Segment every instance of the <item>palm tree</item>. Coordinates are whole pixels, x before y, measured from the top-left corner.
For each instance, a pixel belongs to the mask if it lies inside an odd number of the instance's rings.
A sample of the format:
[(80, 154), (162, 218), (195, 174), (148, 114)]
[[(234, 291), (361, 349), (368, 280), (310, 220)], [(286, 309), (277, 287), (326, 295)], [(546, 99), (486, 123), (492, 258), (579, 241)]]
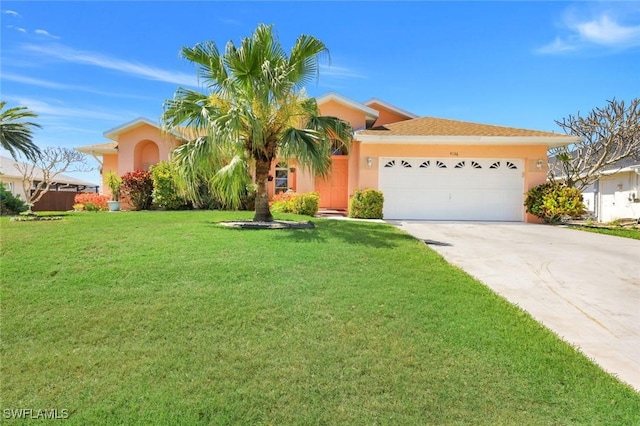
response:
[(6, 101), (0, 101), (0, 143), (2, 147), (8, 151), (15, 160), (18, 152), (22, 152), (29, 160), (35, 161), (40, 152), (39, 148), (32, 142), (33, 133), (33, 129), (42, 127), (36, 123), (20, 121), (26, 118), (36, 118), (37, 115), (25, 107), (14, 107), (3, 111)]
[(238, 47), (231, 40), (221, 54), (213, 41), (181, 50), (182, 56), (196, 64), (199, 76), (208, 93), (179, 88), (172, 99), (165, 102), (162, 120), (164, 129), (186, 135), (188, 142), (174, 150), (174, 158), (191, 194), (211, 166), (220, 167), (210, 181), (213, 190), (232, 206), (237, 206), (239, 195), (248, 176), (249, 166), (253, 166), (257, 188), (254, 221), (273, 221), (268, 202), (267, 179), (274, 158), (295, 158), (302, 167), (320, 176), (327, 176), (331, 166), (331, 146), (348, 148), (351, 142), (352, 130), (349, 124), (335, 117), (321, 116), (315, 99), (307, 97), (303, 87), (319, 75), (318, 56), (329, 52), (322, 42), (309, 35), (300, 35), (288, 55), (274, 35), (272, 26), (261, 24), (249, 38), (244, 38)]

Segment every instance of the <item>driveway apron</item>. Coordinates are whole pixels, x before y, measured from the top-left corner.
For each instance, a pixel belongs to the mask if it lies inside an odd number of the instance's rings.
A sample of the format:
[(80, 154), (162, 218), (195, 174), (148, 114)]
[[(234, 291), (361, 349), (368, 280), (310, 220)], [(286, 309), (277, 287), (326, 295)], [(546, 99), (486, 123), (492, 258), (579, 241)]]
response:
[(459, 267), (514, 304), (529, 312), (532, 316), (566, 341), (576, 347), (605, 370), (640, 391), (640, 240), (636, 240), (574, 230), (563, 227), (531, 224), (486, 222), (480, 223), (460, 222), (386, 221), (427, 244), (452, 264)]

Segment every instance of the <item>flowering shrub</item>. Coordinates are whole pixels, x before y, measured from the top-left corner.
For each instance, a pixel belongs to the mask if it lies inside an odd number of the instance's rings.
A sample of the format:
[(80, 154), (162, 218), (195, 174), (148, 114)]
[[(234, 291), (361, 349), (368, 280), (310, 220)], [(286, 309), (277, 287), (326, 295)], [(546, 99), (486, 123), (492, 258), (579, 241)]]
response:
[(302, 194), (290, 193), (280, 193), (273, 197), (273, 200), (271, 208), (274, 213), (291, 213), (303, 215), (313, 216), (317, 213), (319, 206), (319, 195), (316, 191), (309, 193)]
[(374, 189), (365, 189), (363, 190), (357, 189), (351, 198), (349, 204), (349, 211), (348, 216), (353, 218), (370, 219), (383, 219), (383, 209), (384, 197), (382, 192)]
[(107, 202), (109, 199), (108, 197), (94, 193), (78, 193), (74, 198), (74, 206), (73, 206), (75, 210), (98, 211), (102, 211), (107, 210)]
[(134, 210), (145, 210), (150, 208), (153, 200), (152, 196), (153, 192), (153, 180), (149, 171), (138, 170), (124, 174), (122, 177), (122, 194), (127, 197)]

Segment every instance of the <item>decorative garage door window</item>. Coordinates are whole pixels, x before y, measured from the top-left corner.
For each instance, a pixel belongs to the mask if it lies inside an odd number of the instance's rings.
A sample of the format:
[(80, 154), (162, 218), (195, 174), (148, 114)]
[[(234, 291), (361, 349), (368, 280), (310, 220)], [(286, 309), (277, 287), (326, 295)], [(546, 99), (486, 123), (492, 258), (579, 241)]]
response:
[(278, 162), (275, 168), (275, 194), (287, 191), (289, 187), (288, 182), (288, 176), (289, 170), (287, 162)]
[(426, 160), (404, 159), (397, 160), (389, 160), (384, 163), (383, 168), (412, 168), (414, 167), (424, 169), (435, 167), (441, 169), (453, 168), (456, 169), (481, 169), (486, 168), (495, 170), (500, 169), (519, 170), (519, 167), (512, 161), (493, 161), (488, 162), (484, 161), (485, 165), (481, 164), (482, 160), (463, 160), (459, 161), (439, 160)]

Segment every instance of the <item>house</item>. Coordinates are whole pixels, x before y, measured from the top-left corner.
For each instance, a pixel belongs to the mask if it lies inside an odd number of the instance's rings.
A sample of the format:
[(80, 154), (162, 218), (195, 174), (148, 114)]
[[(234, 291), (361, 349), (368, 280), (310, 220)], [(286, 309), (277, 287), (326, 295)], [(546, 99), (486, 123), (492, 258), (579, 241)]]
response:
[(596, 182), (583, 189), (583, 199), (586, 206), (591, 215), (601, 222), (610, 222), (618, 219), (629, 218), (640, 219), (640, 161), (631, 158), (627, 158), (605, 169), (600, 173)]
[[(537, 221), (535, 217), (526, 214), (523, 205), (525, 192), (532, 187), (545, 182), (547, 151), (550, 147), (563, 146), (578, 141), (575, 137), (546, 132), (419, 116), (375, 98), (361, 103), (335, 93), (329, 93), (316, 99), (322, 114), (339, 117), (350, 123), (354, 130), (354, 139), (350, 153), (335, 152), (332, 158), (332, 170), (329, 177), (321, 179), (297, 167), (295, 161), (275, 161), (270, 174), (275, 177), (270, 183), (270, 194), (291, 190), (298, 192), (317, 191), (320, 195), (320, 207), (324, 209), (347, 209), (349, 197), (357, 188), (374, 188), (382, 190), (385, 197), (384, 218), (394, 219)], [(139, 118), (104, 133), (111, 142), (76, 149), (102, 159), (103, 174), (112, 169), (120, 175), (135, 169), (144, 169), (161, 160), (168, 159), (172, 148), (181, 142), (179, 135), (162, 133), (158, 125), (145, 118)]]
[[(42, 199), (35, 204), (33, 209), (37, 211), (48, 210), (58, 210), (62, 211), (71, 209), (73, 204), (73, 198), (77, 192), (98, 192), (99, 187), (92, 183), (80, 180), (70, 176), (61, 174), (56, 176), (54, 181), (51, 186), (49, 192), (44, 195)], [(12, 158), (0, 156), (0, 181), (8, 191), (26, 201), (25, 184), (26, 182), (27, 190), (31, 190), (40, 182), (44, 179), (44, 172), (40, 167), (28, 165), (33, 168), (33, 185), (29, 186), (18, 166), (22, 168), (27, 164), (16, 161)]]

